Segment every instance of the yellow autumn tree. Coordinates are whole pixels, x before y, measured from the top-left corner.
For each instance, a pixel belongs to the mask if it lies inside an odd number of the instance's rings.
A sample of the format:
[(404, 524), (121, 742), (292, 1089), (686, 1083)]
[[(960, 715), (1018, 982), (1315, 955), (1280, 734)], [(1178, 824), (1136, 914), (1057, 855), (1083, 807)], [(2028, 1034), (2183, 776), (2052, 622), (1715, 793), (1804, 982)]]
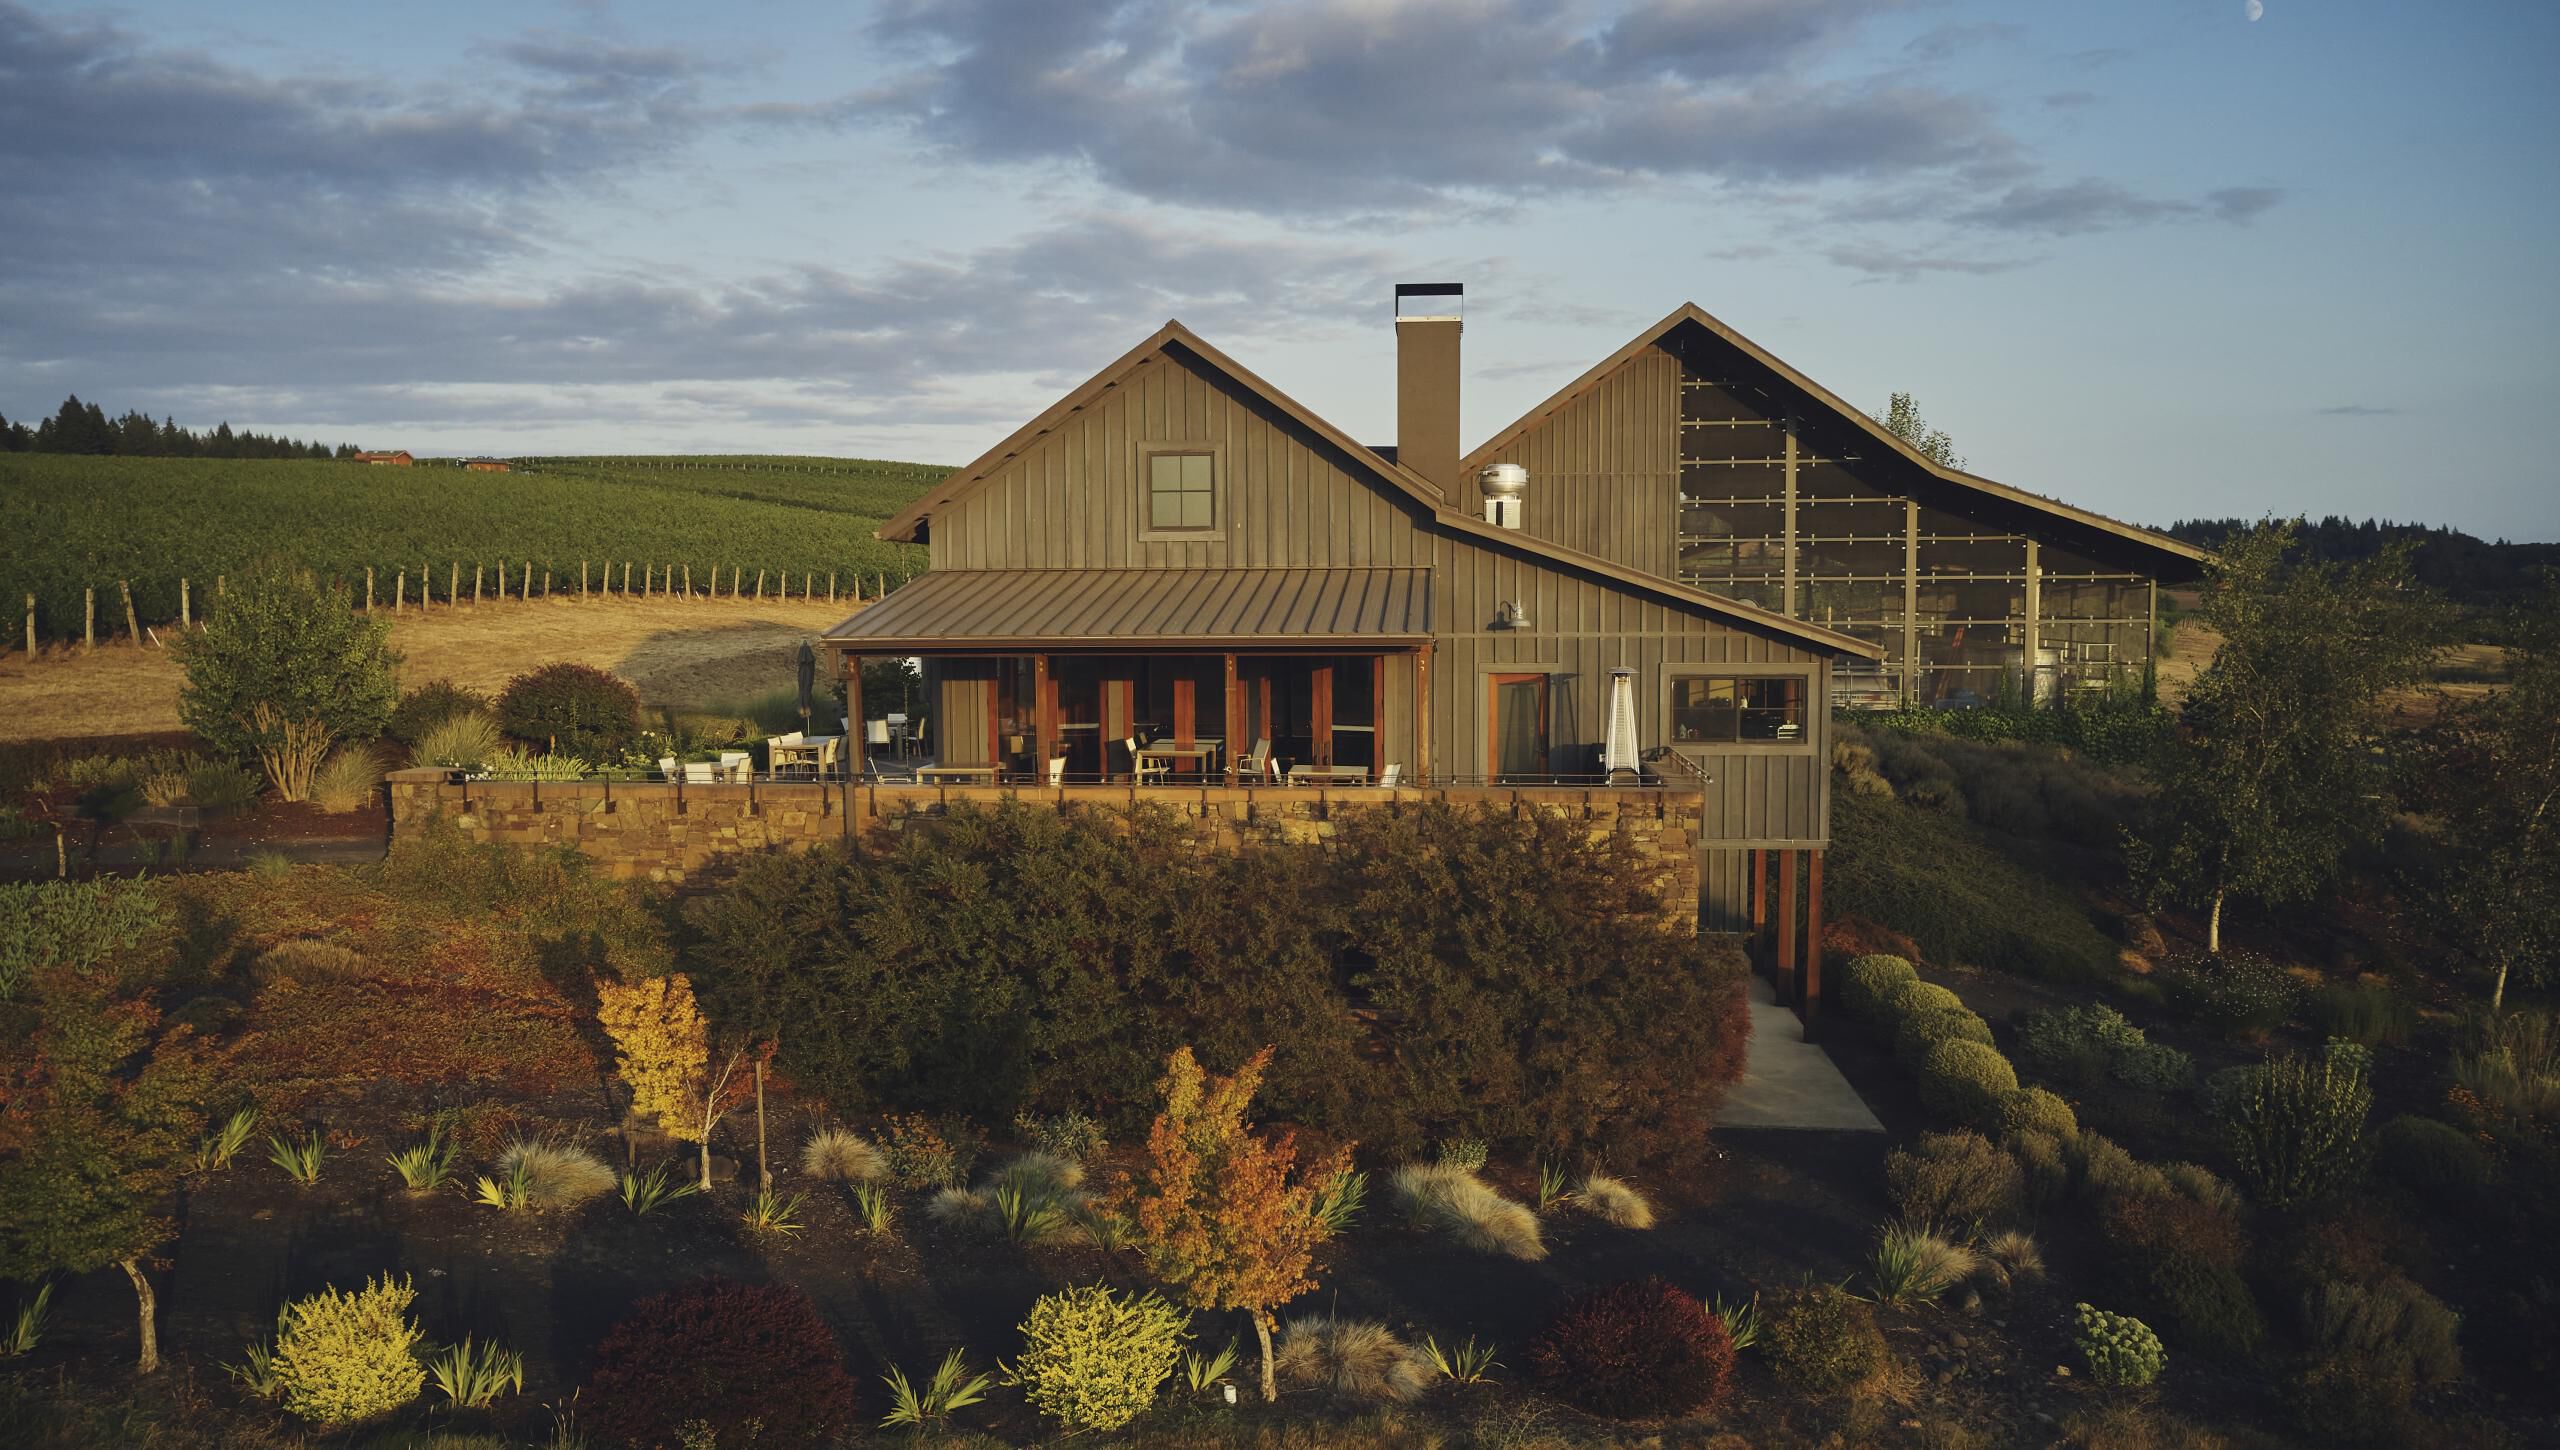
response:
[(736, 1100), (732, 1090), (738, 1058), (736, 1053), (714, 1073), (709, 1024), (698, 1008), (688, 976), (678, 973), (631, 982), (599, 981), (599, 1020), (616, 1047), (617, 1072), (632, 1095), (632, 1112), (655, 1120), (665, 1132), (699, 1146), (700, 1184), (706, 1192), (711, 1186), (709, 1138), (719, 1119)]

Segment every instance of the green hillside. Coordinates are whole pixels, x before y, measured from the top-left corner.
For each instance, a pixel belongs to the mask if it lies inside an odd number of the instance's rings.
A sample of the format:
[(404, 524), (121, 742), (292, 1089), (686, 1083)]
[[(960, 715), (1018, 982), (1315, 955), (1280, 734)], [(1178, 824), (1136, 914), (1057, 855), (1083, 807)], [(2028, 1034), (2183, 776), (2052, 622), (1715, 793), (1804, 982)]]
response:
[(441, 599), (456, 563), (467, 595), (474, 565), (552, 572), (555, 588), (575, 589), (581, 563), (690, 568), (697, 588), (707, 585), (713, 567), (818, 576), (907, 575), (924, 568), (924, 550), (873, 539), (874, 528), (948, 472), (932, 465), (828, 458), (653, 457), (550, 459), (517, 473), (471, 473), (451, 466), (381, 467), (336, 461), (179, 459), (0, 453), (0, 613), (15, 638), (26, 593), (37, 594), (40, 633), (57, 640), (79, 633), (84, 588), (99, 588), (101, 626), (119, 612), (117, 581), (129, 580), (145, 622), (176, 618), (182, 576), (203, 596), (214, 578), (273, 555), (358, 583), (370, 566), (387, 601), (396, 571), (407, 569), (413, 598), (423, 567)]

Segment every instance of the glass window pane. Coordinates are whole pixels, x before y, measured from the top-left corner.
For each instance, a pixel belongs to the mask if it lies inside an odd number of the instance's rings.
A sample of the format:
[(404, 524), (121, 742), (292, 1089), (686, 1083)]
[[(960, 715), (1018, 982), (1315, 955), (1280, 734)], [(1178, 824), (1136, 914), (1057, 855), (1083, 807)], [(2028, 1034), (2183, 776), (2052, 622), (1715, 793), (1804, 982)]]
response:
[(1205, 454), (1183, 455), (1182, 462), (1182, 475), (1184, 487), (1189, 490), (1206, 491), (1211, 487), (1211, 457)]
[(1211, 526), (1211, 495), (1205, 492), (1182, 494), (1182, 527), (1204, 529)]

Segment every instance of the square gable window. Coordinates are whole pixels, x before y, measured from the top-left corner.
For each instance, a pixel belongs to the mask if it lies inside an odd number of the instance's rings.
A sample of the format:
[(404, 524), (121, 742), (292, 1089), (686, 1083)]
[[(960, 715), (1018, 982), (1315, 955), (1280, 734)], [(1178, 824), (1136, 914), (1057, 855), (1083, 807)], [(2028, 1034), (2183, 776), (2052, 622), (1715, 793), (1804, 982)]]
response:
[(1207, 452), (1167, 452), (1148, 454), (1148, 528), (1150, 532), (1206, 532), (1215, 528), (1215, 493), (1213, 456)]

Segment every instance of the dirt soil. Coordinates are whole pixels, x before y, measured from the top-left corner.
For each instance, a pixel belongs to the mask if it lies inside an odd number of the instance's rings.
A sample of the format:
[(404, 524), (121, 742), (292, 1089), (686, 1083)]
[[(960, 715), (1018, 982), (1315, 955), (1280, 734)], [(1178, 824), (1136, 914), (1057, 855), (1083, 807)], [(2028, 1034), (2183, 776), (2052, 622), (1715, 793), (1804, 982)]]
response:
[[(798, 643), (843, 620), (855, 605), (822, 601), (640, 600), (600, 599), (494, 603), (399, 615), (393, 622), (392, 644), (402, 654), (401, 679), (411, 685), (442, 677), (492, 693), (525, 668), (572, 660), (609, 670), (633, 683), (648, 706), (693, 706), (742, 701), (792, 688)], [(50, 650), (31, 662), (21, 651), (0, 656), (0, 740), (136, 734), (176, 730), (180, 668), (165, 650), (118, 643), (84, 655), (76, 648)]]

